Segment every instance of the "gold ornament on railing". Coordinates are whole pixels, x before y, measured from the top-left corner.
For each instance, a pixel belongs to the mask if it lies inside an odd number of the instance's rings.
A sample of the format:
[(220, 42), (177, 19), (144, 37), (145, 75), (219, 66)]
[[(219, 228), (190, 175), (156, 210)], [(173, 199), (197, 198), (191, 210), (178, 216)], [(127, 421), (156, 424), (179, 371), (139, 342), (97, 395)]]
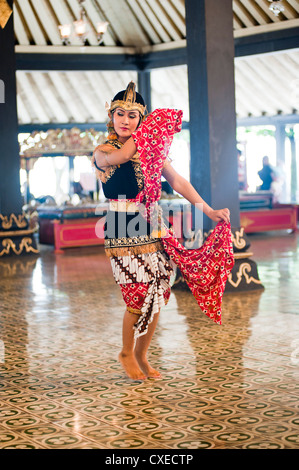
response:
[(4, 29), (12, 13), (12, 9), (11, 8), (7, 2), (7, 0), (0, 0), (0, 25), (2, 29)]
[(91, 129), (83, 131), (77, 128), (69, 129), (51, 129), (46, 132), (33, 132), (20, 143), (20, 157), (38, 157), (49, 154), (59, 154), (62, 156), (91, 156), (96, 146), (102, 144), (106, 139), (105, 133)]

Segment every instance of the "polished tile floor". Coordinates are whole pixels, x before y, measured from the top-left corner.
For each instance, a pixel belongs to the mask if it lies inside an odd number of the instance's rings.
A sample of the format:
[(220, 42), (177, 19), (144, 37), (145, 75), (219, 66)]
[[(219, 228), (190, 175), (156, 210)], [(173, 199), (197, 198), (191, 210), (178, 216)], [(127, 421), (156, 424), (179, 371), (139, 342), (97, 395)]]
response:
[(265, 290), (241, 294), (225, 294), (223, 305), (223, 326), (216, 325), (203, 315), (189, 292), (173, 290), (169, 304), (163, 309), (150, 351), (150, 360), (163, 374), (162, 379), (137, 382), (127, 379), (117, 361), (121, 340), (121, 324), (124, 309), (120, 292), (112, 278), (110, 265), (101, 248), (72, 249), (61, 255), (54, 255), (52, 247), (42, 247), (40, 255), (0, 259), (0, 448), (42, 448), (155, 449), (200, 449), (204, 448), (273, 449), (299, 447), (298, 393), (299, 389), (299, 267), (298, 235), (284, 232), (250, 236), (251, 246)]

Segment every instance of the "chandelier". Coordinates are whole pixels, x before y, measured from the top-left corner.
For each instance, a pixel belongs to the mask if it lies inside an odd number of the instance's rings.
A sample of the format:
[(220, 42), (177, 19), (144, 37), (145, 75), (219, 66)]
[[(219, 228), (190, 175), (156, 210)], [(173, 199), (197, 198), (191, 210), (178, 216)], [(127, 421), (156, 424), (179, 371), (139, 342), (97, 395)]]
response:
[(267, 0), (272, 3), (270, 4), (269, 8), (277, 17), (279, 14), (279, 13), (284, 11), (284, 6), (282, 5), (280, 0)]
[[(85, 0), (78, 0), (80, 6), (79, 19), (73, 22), (73, 26), (70, 24), (64, 24), (58, 26), (63, 45), (69, 45), (71, 36), (74, 35), (81, 40), (83, 45), (85, 45), (87, 40), (88, 28), (88, 23), (86, 18), (86, 14), (85, 10), (84, 5)], [(98, 44), (99, 46), (103, 41), (103, 37), (106, 31), (109, 24), (108, 22), (98, 22), (96, 28)]]

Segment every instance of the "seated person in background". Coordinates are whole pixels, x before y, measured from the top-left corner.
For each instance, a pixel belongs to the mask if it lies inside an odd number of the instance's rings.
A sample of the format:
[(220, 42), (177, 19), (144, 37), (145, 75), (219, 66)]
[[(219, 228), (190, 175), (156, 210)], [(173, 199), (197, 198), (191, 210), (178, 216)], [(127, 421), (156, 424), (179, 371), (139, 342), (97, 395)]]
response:
[(258, 189), (261, 190), (270, 190), (272, 182), (275, 180), (275, 175), (274, 171), (269, 162), (269, 157), (264, 155), (263, 160), (263, 167), (259, 172), (258, 170), (258, 174), (263, 183), (262, 184)]

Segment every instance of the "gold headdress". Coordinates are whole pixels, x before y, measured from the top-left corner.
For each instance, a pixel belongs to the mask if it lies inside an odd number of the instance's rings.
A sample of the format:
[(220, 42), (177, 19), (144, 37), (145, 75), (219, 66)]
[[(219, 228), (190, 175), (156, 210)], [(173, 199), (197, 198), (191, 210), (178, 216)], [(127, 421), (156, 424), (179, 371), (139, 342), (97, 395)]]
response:
[(112, 111), (119, 107), (127, 111), (134, 110), (138, 110), (141, 115), (141, 120), (142, 122), (145, 118), (146, 105), (144, 103), (142, 96), (135, 90), (136, 86), (132, 80), (128, 85), (125, 91), (120, 92), (115, 96), (110, 105), (107, 102), (105, 107), (107, 112), (110, 119), (107, 125), (108, 135), (108, 140), (113, 140), (118, 139), (114, 129), (112, 117)]
[(143, 117), (145, 113), (146, 106), (140, 102), (142, 99), (141, 95), (137, 94), (135, 89), (136, 87), (135, 83), (132, 80), (128, 85), (124, 93), (122, 98), (114, 101), (112, 99), (110, 106), (107, 110), (110, 112), (119, 107), (125, 110), (138, 110)]

